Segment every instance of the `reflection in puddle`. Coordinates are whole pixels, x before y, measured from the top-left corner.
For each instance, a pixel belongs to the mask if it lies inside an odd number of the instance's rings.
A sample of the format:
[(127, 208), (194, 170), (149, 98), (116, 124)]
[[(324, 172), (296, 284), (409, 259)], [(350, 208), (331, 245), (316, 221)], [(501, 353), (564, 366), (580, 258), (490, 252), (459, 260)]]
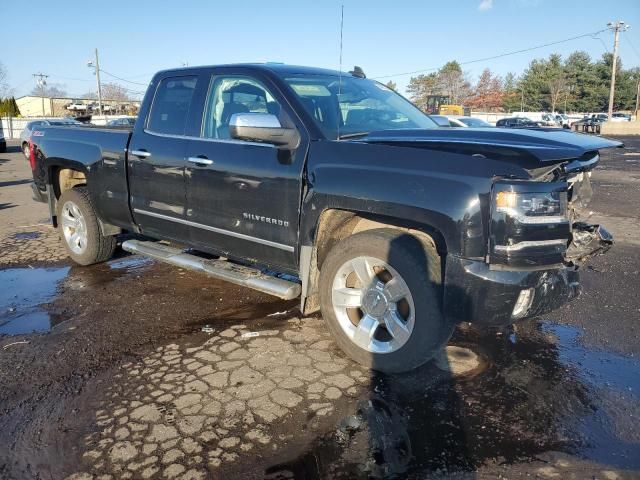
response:
[(127, 256), (107, 263), (86, 267), (32, 268), (14, 268), (0, 271), (0, 335), (14, 335), (48, 331), (66, 318), (45, 309), (42, 305), (52, 301), (63, 287), (73, 290), (87, 289), (108, 283), (124, 275), (138, 272), (153, 264), (152, 260), (137, 256)]
[(69, 271), (69, 266), (60, 268), (19, 268), (0, 271), (0, 330), (0, 334), (14, 335), (49, 330), (51, 326), (50, 314), (39, 306), (49, 301), (55, 296), (59, 282), (64, 279)]
[[(434, 473), (445, 478), (452, 472), (473, 472), (486, 464), (508, 464), (534, 460), (542, 453), (553, 451), (574, 454), (622, 468), (640, 469), (640, 443), (622, 439), (614, 417), (627, 409), (619, 403), (637, 404), (638, 398), (629, 392), (640, 389), (640, 362), (604, 351), (590, 349), (579, 344), (579, 330), (546, 322), (530, 322), (516, 329), (513, 335), (482, 335), (471, 332), (458, 332), (453, 342), (473, 349), (487, 361), (486, 368), (474, 376), (457, 375), (455, 360), (446, 374), (446, 357), (409, 374), (392, 376), (374, 373), (368, 398), (361, 400), (354, 413), (343, 418), (334, 430), (316, 439), (303, 454), (268, 468), (266, 474), (269, 479), (290, 478), (421, 478)], [(629, 395), (615, 404), (604, 402), (601, 388), (612, 386)], [(624, 412), (623, 422), (639, 422)], [(638, 424), (629, 428), (637, 432)]]

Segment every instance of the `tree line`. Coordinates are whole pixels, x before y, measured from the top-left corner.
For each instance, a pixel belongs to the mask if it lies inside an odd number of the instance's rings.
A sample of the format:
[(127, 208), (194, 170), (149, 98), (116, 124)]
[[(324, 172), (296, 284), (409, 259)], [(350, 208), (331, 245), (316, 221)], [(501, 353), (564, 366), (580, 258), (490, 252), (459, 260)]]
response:
[[(520, 76), (510, 72), (503, 77), (486, 68), (474, 83), (457, 61), (450, 61), (435, 72), (412, 77), (407, 88), (410, 99), (419, 107), (426, 110), (428, 96), (434, 95), (448, 96), (450, 103), (464, 105), (476, 110), (510, 112), (517, 111), (592, 112), (606, 111), (608, 107), (610, 82), (613, 59), (613, 55), (607, 52), (598, 60), (593, 61), (585, 51), (576, 51), (564, 59), (558, 54), (552, 54), (547, 58), (534, 59)], [(640, 84), (640, 67), (625, 69), (618, 58), (617, 66), (614, 111), (635, 110), (638, 88)]]

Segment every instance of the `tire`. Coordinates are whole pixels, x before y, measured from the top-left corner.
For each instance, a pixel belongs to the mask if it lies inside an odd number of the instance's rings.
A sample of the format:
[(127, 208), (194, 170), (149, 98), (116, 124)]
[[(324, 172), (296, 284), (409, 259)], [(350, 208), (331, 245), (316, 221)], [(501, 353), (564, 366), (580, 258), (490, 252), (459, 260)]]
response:
[(72, 260), (81, 265), (89, 265), (106, 261), (113, 255), (117, 241), (115, 236), (104, 236), (101, 232), (97, 215), (91, 201), (86, 187), (75, 187), (64, 192), (58, 200), (57, 211), (58, 226), (62, 242)]
[[(434, 247), (405, 232), (388, 229), (377, 229), (356, 234), (340, 242), (330, 251), (321, 267), (319, 282), (321, 311), (330, 331), (343, 351), (355, 361), (369, 368), (388, 373), (409, 371), (423, 365), (442, 350), (451, 336), (455, 325), (443, 317), (442, 306), (441, 262)], [(367, 281), (369, 286), (362, 288)]]
[(28, 160), (30, 156), (30, 148), (28, 143), (26, 142), (25, 141), (22, 145), (22, 151), (24, 155)]

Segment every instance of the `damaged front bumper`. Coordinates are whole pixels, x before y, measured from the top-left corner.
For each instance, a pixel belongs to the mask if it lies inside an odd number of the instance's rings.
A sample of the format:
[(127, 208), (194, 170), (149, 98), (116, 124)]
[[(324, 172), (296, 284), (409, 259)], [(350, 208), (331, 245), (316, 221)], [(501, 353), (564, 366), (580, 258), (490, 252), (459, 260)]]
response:
[(575, 222), (572, 227), (572, 240), (567, 249), (566, 254), (566, 260), (576, 265), (580, 265), (590, 258), (594, 256), (606, 253), (613, 244), (613, 237), (605, 228), (600, 225), (593, 225), (581, 222)]
[(566, 251), (566, 264), (540, 269), (494, 269), (484, 261), (467, 259), (451, 255), (447, 256), (444, 291), (444, 309), (447, 317), (456, 321), (465, 321), (486, 326), (501, 326), (510, 324), (523, 319), (545, 314), (558, 308), (581, 294), (578, 269), (585, 261), (594, 256), (605, 253), (613, 245), (613, 237), (604, 227), (579, 222), (572, 225), (572, 240)]
[(446, 265), (444, 295), (444, 310), (447, 317), (456, 321), (465, 321), (487, 326), (498, 326), (507, 325), (522, 319), (544, 314), (556, 309), (579, 295), (581, 291), (577, 266), (564, 266), (547, 270), (493, 270), (483, 261), (466, 259), (448, 254)]

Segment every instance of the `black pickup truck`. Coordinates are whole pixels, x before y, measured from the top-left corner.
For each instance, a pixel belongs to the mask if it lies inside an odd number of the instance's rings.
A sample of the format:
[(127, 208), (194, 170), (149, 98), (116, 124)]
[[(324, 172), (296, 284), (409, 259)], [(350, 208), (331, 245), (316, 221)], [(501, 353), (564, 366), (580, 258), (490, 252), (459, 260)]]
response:
[(464, 321), (493, 327), (549, 312), (579, 294), (578, 267), (592, 255), (606, 251), (613, 240), (603, 227), (581, 223), (580, 216), (591, 196), (590, 172), (599, 162), (599, 149), (620, 146), (619, 142), (555, 129), (442, 129), (407, 100), (355, 69), (350, 73), (275, 64), (245, 64), (167, 70), (156, 74), (148, 88), (134, 129), (41, 127), (32, 133), (31, 164), (34, 174), (34, 198), (49, 204), (52, 219), (72, 259), (84, 266), (109, 259), (125, 231), (124, 249), (288, 299), (301, 297), (301, 311), (306, 314), (320, 310), (338, 344), (356, 361), (381, 371), (403, 371), (422, 365), (446, 344), (456, 323)]

